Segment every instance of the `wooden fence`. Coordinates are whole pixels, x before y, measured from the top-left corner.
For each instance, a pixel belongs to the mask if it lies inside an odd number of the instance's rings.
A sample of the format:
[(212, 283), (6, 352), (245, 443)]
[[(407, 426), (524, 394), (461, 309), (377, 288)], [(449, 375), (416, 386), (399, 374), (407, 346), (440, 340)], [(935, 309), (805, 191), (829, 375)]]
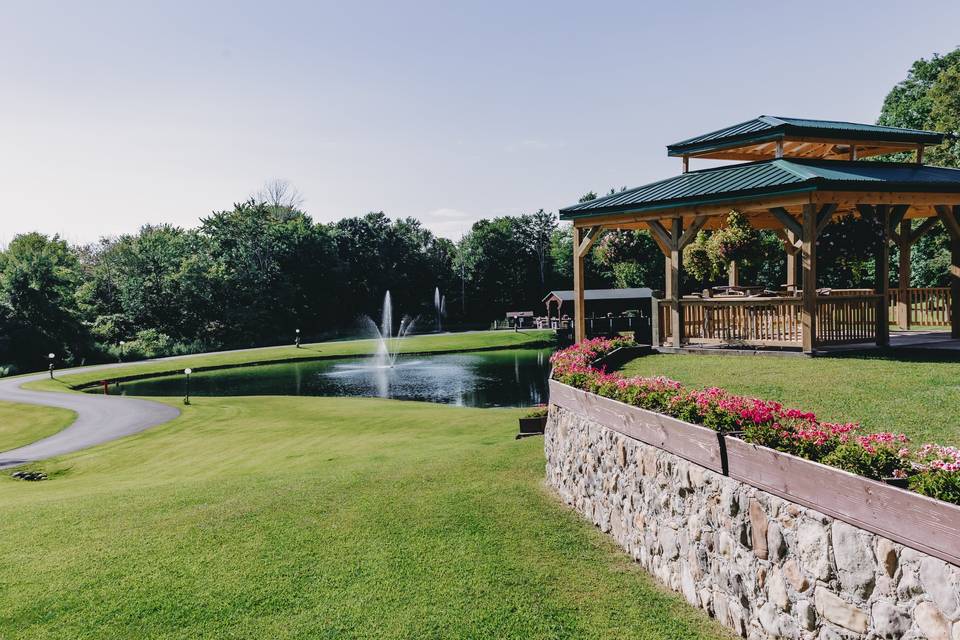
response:
[[(907, 290), (907, 297), (909, 304), (910, 317), (904, 328), (911, 326), (929, 327), (946, 326), (951, 325), (951, 290), (947, 287), (940, 288), (911, 288)], [(900, 325), (902, 320), (898, 318), (898, 305), (900, 301), (900, 291), (892, 288), (889, 292), (889, 316), (891, 325)]]
[(882, 296), (870, 294), (855, 294), (853, 295), (834, 295), (817, 297), (817, 327), (816, 332), (818, 344), (827, 345), (876, 341), (878, 305)]
[[(795, 347), (802, 344), (801, 303), (800, 298), (729, 298), (725, 299), (685, 299), (681, 301), (683, 329), (686, 343), (696, 345), (720, 344), (768, 347)], [(827, 345), (874, 341), (876, 337), (879, 296), (869, 293), (857, 293), (853, 294), (818, 296), (818, 344)], [(670, 320), (669, 316), (672, 303), (665, 301), (659, 304), (659, 337), (664, 345), (671, 336)]]

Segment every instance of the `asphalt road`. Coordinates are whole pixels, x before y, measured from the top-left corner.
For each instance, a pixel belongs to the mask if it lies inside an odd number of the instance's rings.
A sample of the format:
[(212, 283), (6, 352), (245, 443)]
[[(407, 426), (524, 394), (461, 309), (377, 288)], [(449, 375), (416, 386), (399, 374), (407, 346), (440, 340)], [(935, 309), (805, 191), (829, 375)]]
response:
[[(25, 390), (19, 387), (25, 383), (47, 377), (47, 373), (5, 379), (0, 378), (0, 400), (62, 408), (73, 410), (79, 416), (71, 425), (57, 433), (28, 445), (0, 453), (0, 469), (71, 453), (139, 432), (174, 419), (181, 413), (178, 409), (156, 402), (118, 396), (107, 396), (82, 393), (66, 393)], [(71, 373), (117, 366), (117, 364), (68, 370)]]

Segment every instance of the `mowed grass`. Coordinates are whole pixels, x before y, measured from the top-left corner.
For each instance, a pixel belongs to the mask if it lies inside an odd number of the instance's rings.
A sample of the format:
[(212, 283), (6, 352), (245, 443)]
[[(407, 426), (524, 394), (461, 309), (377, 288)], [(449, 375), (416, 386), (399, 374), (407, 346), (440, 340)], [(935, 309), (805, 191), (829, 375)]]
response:
[(22, 446), (52, 435), (72, 423), (75, 418), (75, 412), (63, 409), (0, 401), (0, 451), (5, 451)]
[(543, 439), (513, 440), (521, 410), (467, 408), (363, 398), (248, 397), (196, 399), (176, 421), (122, 440), (39, 465), (53, 475), (49, 481), (30, 483), (0, 477), (0, 637), (21, 638), (712, 638), (729, 636), (703, 613), (658, 586), (603, 535), (564, 506), (544, 487)]
[[(97, 383), (105, 378), (113, 379), (134, 376), (169, 374), (179, 372), (188, 367), (198, 371), (209, 368), (226, 367), (289, 361), (371, 355), (376, 352), (378, 342), (368, 339), (305, 344), (298, 348), (292, 345), (219, 352), (207, 354), (160, 359), (128, 364), (103, 370), (73, 373), (68, 369), (57, 372), (57, 383), (46, 380), (29, 383), (26, 388), (51, 390), (66, 386), (75, 387)], [(411, 336), (392, 342), (398, 353), (438, 353), (476, 350), (520, 348), (552, 345), (556, 339), (555, 332), (548, 330), (526, 330), (522, 331), (482, 331)]]
[(812, 358), (657, 354), (638, 358), (622, 368), (627, 375), (664, 375), (694, 387), (718, 386), (734, 393), (751, 395), (781, 402), (790, 406), (815, 412), (819, 418), (834, 421), (859, 421), (866, 430), (904, 432), (916, 442), (936, 442), (960, 446), (960, 360), (902, 356), (893, 357), (883, 355)]

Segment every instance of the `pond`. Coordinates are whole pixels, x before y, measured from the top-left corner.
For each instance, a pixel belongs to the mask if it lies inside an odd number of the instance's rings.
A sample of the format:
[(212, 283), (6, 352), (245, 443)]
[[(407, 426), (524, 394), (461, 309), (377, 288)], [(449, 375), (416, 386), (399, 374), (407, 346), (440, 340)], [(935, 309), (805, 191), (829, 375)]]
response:
[[(547, 402), (550, 349), (514, 349), (510, 350), (398, 357), (393, 367), (376, 368), (370, 358), (350, 358), (261, 365), (194, 373), (190, 377), (190, 395), (201, 396), (299, 395), (308, 396), (360, 396), (425, 401), (471, 407), (530, 406)], [(110, 386), (110, 393), (140, 396), (176, 396), (185, 394), (185, 377), (180, 374), (125, 382)], [(99, 387), (86, 390), (91, 393), (103, 393)]]

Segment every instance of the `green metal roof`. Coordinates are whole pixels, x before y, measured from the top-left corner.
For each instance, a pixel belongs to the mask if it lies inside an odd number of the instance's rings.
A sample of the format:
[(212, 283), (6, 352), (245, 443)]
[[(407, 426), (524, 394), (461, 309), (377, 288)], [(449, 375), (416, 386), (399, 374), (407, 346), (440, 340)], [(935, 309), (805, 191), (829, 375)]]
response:
[(731, 165), (690, 172), (619, 193), (560, 209), (560, 219), (569, 220), (620, 212), (639, 212), (677, 207), (739, 201), (752, 198), (815, 190), (861, 191), (866, 190), (921, 192), (960, 192), (960, 170), (906, 163), (792, 159), (780, 159)]
[(668, 145), (668, 155), (675, 156), (769, 141), (785, 137), (811, 137), (833, 139), (838, 141), (859, 140), (925, 144), (938, 144), (944, 141), (944, 134), (938, 132), (856, 123), (768, 116), (764, 115), (744, 122)]

